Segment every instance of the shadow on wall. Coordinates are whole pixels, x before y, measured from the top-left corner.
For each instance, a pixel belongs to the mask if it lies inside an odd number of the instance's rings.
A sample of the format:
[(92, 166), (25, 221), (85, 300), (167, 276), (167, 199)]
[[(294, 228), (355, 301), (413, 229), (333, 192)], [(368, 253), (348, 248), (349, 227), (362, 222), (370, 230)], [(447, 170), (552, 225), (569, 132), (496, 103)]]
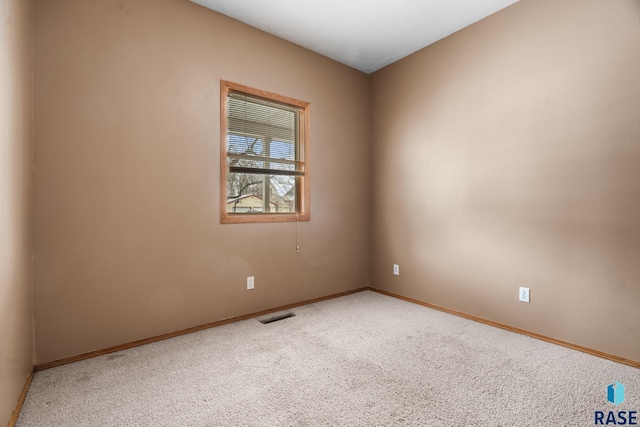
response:
[(635, 6), (636, 12), (636, 17), (640, 22), (640, 1), (634, 1), (633, 4)]

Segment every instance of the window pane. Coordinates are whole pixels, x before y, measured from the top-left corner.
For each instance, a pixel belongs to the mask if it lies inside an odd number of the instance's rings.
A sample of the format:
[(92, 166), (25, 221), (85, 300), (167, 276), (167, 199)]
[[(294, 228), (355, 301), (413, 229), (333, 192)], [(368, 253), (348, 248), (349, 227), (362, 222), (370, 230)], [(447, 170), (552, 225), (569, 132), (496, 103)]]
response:
[(233, 133), (228, 133), (227, 138), (227, 149), (228, 163), (229, 167), (237, 167), (292, 171), (296, 171), (296, 143), (287, 141), (271, 140), (270, 138), (257, 135), (250, 136)]
[(290, 176), (236, 173), (229, 173), (227, 181), (227, 212), (241, 214), (269, 213), (296, 213), (296, 205), (295, 177)]

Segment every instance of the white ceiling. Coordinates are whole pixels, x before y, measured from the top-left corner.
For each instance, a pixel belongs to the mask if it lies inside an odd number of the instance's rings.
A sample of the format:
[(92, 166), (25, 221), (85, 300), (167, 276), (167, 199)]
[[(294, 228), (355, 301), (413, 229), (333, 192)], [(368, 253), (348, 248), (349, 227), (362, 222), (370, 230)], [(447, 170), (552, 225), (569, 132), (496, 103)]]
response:
[(367, 73), (375, 71), (443, 38), (520, 0), (190, 0), (194, 2)]

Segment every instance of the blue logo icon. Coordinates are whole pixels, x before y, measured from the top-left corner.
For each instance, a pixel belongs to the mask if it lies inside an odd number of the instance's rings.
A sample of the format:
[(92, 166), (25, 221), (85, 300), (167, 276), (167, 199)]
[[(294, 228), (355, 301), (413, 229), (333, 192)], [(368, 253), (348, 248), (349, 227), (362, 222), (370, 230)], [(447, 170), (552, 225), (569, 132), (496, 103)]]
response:
[(617, 406), (624, 402), (625, 394), (625, 388), (623, 384), (617, 381), (615, 383), (608, 386), (607, 391), (607, 400)]

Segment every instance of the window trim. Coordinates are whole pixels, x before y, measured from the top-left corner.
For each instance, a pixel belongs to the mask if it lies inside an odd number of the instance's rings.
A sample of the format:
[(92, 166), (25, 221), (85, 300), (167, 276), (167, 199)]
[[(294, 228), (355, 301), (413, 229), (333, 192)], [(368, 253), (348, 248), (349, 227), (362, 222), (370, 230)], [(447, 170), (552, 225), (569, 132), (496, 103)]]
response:
[[(310, 103), (232, 82), (221, 80), (220, 93), (220, 220), (221, 224), (246, 223), (261, 223), (310, 221), (310, 137)], [(271, 213), (241, 214), (227, 212), (227, 176), (228, 172), (227, 155), (227, 98), (230, 91), (240, 92), (252, 96), (262, 98), (266, 100), (296, 107), (304, 111), (304, 150), (303, 175), (295, 177), (296, 183), (296, 213)]]

